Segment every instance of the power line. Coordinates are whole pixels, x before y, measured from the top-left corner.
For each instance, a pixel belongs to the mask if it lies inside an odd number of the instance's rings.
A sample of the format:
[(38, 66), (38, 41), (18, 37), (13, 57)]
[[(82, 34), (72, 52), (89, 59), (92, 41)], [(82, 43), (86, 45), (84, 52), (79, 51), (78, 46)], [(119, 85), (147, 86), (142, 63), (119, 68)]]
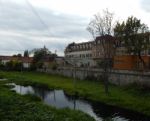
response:
[(46, 24), (38, 13), (33, 6), (28, 0), (25, 0), (27, 4), (35, 15), (38, 17), (36, 18), (39, 18), (40, 23), (46, 28), (49, 34), (51, 33), (47, 24)]
[(0, 49), (0, 51), (6, 52), (15, 51), (21, 51), (19, 52), (23, 51), (22, 52), (26, 50), (19, 50), (7, 49)]
[[(48, 32), (48, 36), (52, 35), (51, 34), (51, 33), (47, 24), (46, 24), (38, 13), (33, 6), (29, 1), (30, 0), (25, 0), (27, 4), (35, 15), (38, 17), (36, 18), (39, 18), (40, 23), (46, 28)], [(63, 49), (61, 48), (63, 48), (59, 43), (59, 48)], [(43, 41), (44, 41), (44, 40), (43, 39)]]
[[(30, 4), (29, 0), (25, 0), (27, 4), (33, 13), (38, 19), (39, 21), (43, 26), (44, 27), (45, 27), (48, 33), (48, 36), (52, 35), (51, 34), (50, 30), (48, 26), (45, 22), (44, 20), (43, 22), (43, 20), (39, 14), (35, 9), (31, 3)], [(18, 49), (20, 50), (8, 49), (4, 49), (0, 50), (1, 51), (5, 52), (4, 51), (6, 52), (15, 51), (23, 52), (25, 50), (22, 50)], [(2, 6), (0, 8), (2, 13), (5, 11), (3, 9), (5, 8), (1, 8), (3, 7), (3, 1), (0, 0), (0, 4)], [(58, 42), (59, 48), (63, 49), (61, 48), (63, 48), (62, 45), (61, 46)], [(44, 40), (42, 41), (44, 42)], [(55, 40), (54, 39), (54, 41), (55, 41)], [(44, 43), (44, 44), (45, 44), (46, 43)]]

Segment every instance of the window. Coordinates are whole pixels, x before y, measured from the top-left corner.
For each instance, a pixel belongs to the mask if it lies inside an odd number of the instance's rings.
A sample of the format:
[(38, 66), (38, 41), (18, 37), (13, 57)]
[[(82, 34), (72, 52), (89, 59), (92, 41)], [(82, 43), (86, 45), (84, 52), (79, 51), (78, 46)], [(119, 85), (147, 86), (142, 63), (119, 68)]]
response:
[(87, 59), (89, 56), (89, 54), (86, 54)]
[(80, 58), (82, 58), (82, 55), (80, 53)]
[(142, 50), (141, 55), (144, 55), (146, 53), (143, 51)]
[(81, 45), (83, 46), (83, 49), (85, 49), (85, 45)]
[(89, 54), (89, 57), (92, 57), (92, 54)]
[(87, 43), (86, 46), (87, 50), (89, 47), (89, 45)]
[(148, 55), (150, 55), (150, 48), (148, 51)]
[(82, 45), (80, 45), (80, 49), (82, 49)]

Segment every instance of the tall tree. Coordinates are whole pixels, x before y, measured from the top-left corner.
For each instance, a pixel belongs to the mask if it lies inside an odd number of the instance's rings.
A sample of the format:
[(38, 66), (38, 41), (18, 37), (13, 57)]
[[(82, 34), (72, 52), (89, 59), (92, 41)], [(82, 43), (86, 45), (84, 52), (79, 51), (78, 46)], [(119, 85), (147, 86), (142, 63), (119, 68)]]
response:
[(127, 17), (129, 18), (125, 21), (124, 21), (121, 23), (118, 22), (115, 27), (114, 30), (114, 35), (120, 39), (124, 44), (124, 45), (127, 49), (128, 53), (131, 54), (138, 56), (140, 61), (143, 63), (144, 68), (146, 67), (145, 62), (142, 57), (141, 55), (144, 50), (148, 49), (149, 45), (150, 45), (149, 36), (149, 31), (147, 26), (143, 23), (141, 23), (141, 20), (136, 18), (137, 17), (130, 16), (132, 17)]
[(111, 43), (108, 41), (111, 41), (107, 39), (107, 36), (112, 34), (113, 32), (113, 26), (112, 28), (113, 22), (113, 13), (109, 12), (107, 8), (106, 10), (103, 10), (103, 14), (97, 13), (99, 14), (94, 15), (94, 17), (90, 22), (87, 28), (87, 29), (92, 35), (95, 40), (97, 36), (102, 36), (106, 39), (104, 40), (105, 41), (101, 40), (101, 45), (103, 52), (104, 57), (103, 58), (99, 60), (99, 65), (103, 71), (103, 78), (105, 89), (105, 93), (108, 94), (109, 90), (108, 91), (109, 77), (111, 70), (112, 66), (112, 62), (111, 57), (112, 57), (110, 48), (109, 47)]
[(29, 53), (28, 50), (25, 50), (24, 53), (24, 57), (29, 57)]
[(20, 54), (15, 55), (17, 54), (13, 55), (13, 57), (22, 57), (22, 54), (18, 53)]
[(36, 62), (41, 61), (46, 58), (46, 56), (50, 55), (51, 53), (44, 45), (44, 48), (35, 49), (34, 54), (33, 60)]
[(57, 56), (56, 54), (51, 53), (51, 51), (49, 51), (44, 45), (44, 48), (34, 49), (33, 53), (34, 52), (33, 60), (34, 66), (39, 67), (37, 68), (42, 68), (44, 63), (44, 61), (49, 61), (50, 58), (53, 58)]
[(105, 11), (104, 9), (102, 14), (98, 13), (94, 15), (94, 17), (90, 22), (87, 28), (87, 30), (91, 33), (94, 38), (94, 40), (96, 36), (111, 35), (113, 32), (113, 13), (109, 12), (107, 8)]

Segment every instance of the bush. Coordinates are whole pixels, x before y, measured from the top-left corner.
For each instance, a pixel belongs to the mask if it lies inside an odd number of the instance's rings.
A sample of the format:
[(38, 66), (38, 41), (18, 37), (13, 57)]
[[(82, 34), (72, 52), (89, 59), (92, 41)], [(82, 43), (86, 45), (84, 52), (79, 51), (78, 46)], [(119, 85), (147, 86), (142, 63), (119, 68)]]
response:
[(39, 68), (43, 68), (43, 62), (40, 62), (40, 61), (36, 63), (36, 67)]
[(85, 79), (87, 80), (94, 81), (98, 81), (99, 79), (99, 78), (92, 75), (88, 75)]
[(32, 71), (36, 70), (36, 63), (31, 63), (30, 68), (31, 72)]
[(5, 66), (1, 61), (0, 63), (0, 68), (2, 71), (5, 67)]
[(53, 70), (56, 70), (58, 68), (58, 64), (55, 62), (53, 62), (49, 64), (49, 68)]
[(52, 66), (52, 70), (56, 70), (57, 68), (57, 64), (55, 64)]
[(23, 68), (23, 63), (19, 61), (10, 61), (8, 62), (7, 62), (5, 66), (5, 70), (11, 71), (15, 70), (13, 71), (21, 71)]

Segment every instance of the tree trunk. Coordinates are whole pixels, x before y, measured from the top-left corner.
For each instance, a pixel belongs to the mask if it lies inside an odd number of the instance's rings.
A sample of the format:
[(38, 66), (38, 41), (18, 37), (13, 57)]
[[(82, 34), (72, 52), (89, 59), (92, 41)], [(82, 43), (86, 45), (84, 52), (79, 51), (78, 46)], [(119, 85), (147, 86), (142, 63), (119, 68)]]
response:
[(144, 70), (146, 67), (146, 66), (145, 62), (141, 56), (141, 52), (138, 52), (138, 57), (142, 63), (143, 65)]
[(108, 94), (109, 92), (109, 90), (108, 87), (109, 89), (108, 84), (109, 86), (108, 77), (109, 73), (108, 69), (109, 71), (108, 66), (108, 61), (109, 60), (105, 59), (105, 63), (103, 64), (105, 64), (104, 69), (104, 81), (105, 93)]
[(104, 80), (105, 92), (107, 94), (109, 94), (108, 85), (108, 77), (106, 76)]

